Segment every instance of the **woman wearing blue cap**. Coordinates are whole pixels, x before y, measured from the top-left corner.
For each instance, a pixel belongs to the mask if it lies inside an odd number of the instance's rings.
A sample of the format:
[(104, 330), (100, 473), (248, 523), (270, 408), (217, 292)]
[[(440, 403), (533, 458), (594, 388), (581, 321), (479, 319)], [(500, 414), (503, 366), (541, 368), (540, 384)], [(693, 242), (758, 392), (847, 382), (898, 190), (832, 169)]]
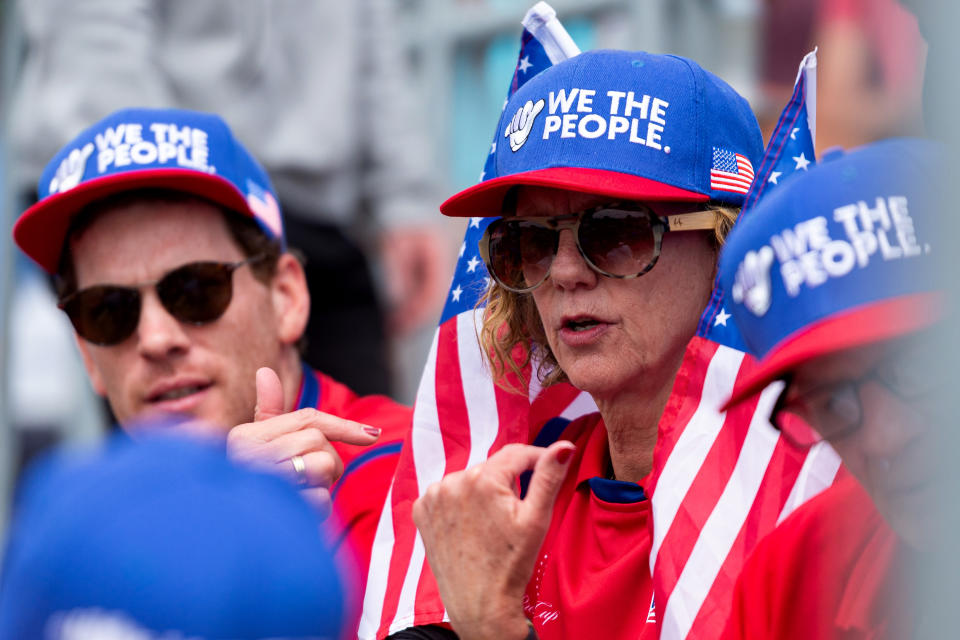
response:
[(734, 317), (761, 362), (753, 374), (738, 384), (728, 405), (737, 403), (778, 378), (786, 382), (771, 421), (800, 448), (825, 440), (838, 452), (847, 471), (835, 485), (799, 509), (759, 545), (743, 570), (727, 635), (732, 638), (916, 638), (920, 623), (904, 584), (913, 554), (935, 548), (943, 539), (942, 505), (937, 504), (938, 469), (936, 429), (931, 429), (931, 409), (937, 387), (930, 370), (933, 343), (928, 330), (942, 315), (941, 249), (933, 227), (945, 158), (933, 143), (914, 140), (892, 140), (865, 147), (810, 171), (763, 200), (732, 233), (721, 260), (721, 280), (732, 296)]
[[(414, 506), (414, 516), (453, 628), (463, 638), (657, 637), (650, 576), (651, 508), (643, 487), (651, 470), (658, 425), (682, 360), (713, 287), (718, 250), (749, 187), (762, 146), (758, 125), (746, 101), (725, 83), (686, 58), (621, 51), (593, 51), (560, 63), (529, 80), (511, 97), (499, 124), (495, 155), (495, 176), (450, 198), (440, 209), (450, 216), (503, 217), (490, 225), (479, 247), (492, 278), (481, 338), (496, 374), (522, 371), (513, 355), (522, 351), (544, 384), (565, 380), (591, 394), (601, 412), (570, 423), (557, 442), (546, 448), (509, 444), (484, 463), (435, 483)], [(515, 478), (530, 468), (534, 471), (524, 500), (514, 495)], [(422, 616), (425, 623), (441, 621), (443, 612)]]

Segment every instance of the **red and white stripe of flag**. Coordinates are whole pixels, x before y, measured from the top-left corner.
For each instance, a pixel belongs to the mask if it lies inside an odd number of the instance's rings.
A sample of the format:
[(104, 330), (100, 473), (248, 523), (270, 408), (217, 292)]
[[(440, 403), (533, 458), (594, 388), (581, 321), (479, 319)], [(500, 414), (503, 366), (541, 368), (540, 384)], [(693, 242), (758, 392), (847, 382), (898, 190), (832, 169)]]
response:
[(696, 337), (689, 346), (676, 383), (687, 388), (675, 388), (662, 418), (654, 462), (655, 475), (652, 479), (653, 541), (650, 558), (661, 637), (665, 640), (714, 637), (729, 615), (730, 595), (744, 560), (759, 540), (796, 507), (831, 484), (840, 465), (837, 454), (824, 444), (802, 453), (789, 446), (767, 420), (779, 392), (779, 385), (772, 385), (755, 398), (724, 413), (718, 411), (738, 379), (756, 366), (755, 360), (742, 352)]
[(447, 474), (474, 466), (509, 442), (528, 442), (540, 421), (557, 416), (572, 420), (597, 409), (590, 397), (568, 385), (557, 385), (542, 391), (536, 386), (530, 390), (536, 397), (509, 391), (494, 384), (477, 342), (476, 323), (482, 322), (483, 309), (454, 316), (437, 329), (417, 395), (412, 429), (402, 449), (397, 472), (378, 525), (373, 546), (359, 634), (362, 640), (380, 639), (408, 627), (448, 620), (438, 592), (436, 581), (425, 559), (424, 546), (410, 516), (413, 502), (432, 484)]
[[(744, 561), (759, 539), (795, 508), (832, 483), (840, 462), (830, 447), (819, 446), (804, 455), (788, 446), (766, 420), (778, 392), (776, 386), (724, 414), (718, 410), (740, 376), (747, 375), (756, 362), (741, 352), (695, 337), (689, 347), (662, 420), (649, 490), (653, 500), (654, 538), (650, 561), (662, 639), (709, 637), (727, 619), (731, 589)], [(418, 409), (409, 441), (398, 469), (415, 469), (415, 473), (397, 474), (377, 531), (359, 638), (380, 638), (411, 626), (447, 619), (431, 571), (425, 563), (423, 545), (408, 516), (413, 500), (444, 474), (472, 466), (509, 441), (529, 441), (528, 415), (575, 417), (596, 410), (589, 397), (571, 388), (550, 387), (529, 405), (525, 397), (502, 390), (488, 379), (469, 374), (480, 363), (471, 312), (449, 321), (438, 330), (418, 398)], [(436, 402), (461, 388), (457, 403)], [(551, 408), (536, 407), (538, 398), (547, 398)]]

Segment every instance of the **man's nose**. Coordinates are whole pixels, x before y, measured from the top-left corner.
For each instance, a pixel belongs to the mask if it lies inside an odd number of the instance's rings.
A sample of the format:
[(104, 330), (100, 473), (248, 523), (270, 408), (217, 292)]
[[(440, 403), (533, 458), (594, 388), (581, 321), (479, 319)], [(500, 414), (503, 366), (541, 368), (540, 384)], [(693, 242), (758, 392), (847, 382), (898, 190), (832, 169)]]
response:
[(174, 318), (162, 304), (153, 289), (146, 290), (142, 297), (140, 316), (136, 334), (138, 338), (138, 349), (143, 356), (149, 359), (161, 359), (186, 352), (189, 346), (189, 339), (181, 322)]
[(858, 436), (859, 444), (867, 461), (886, 463), (894, 459), (916, 438), (922, 434), (924, 426), (916, 411), (883, 385), (875, 381), (864, 383), (859, 391), (863, 410), (862, 421)]
[(557, 253), (550, 268), (550, 278), (554, 285), (564, 289), (573, 289), (580, 285), (590, 287), (595, 286), (599, 275), (588, 265), (577, 246), (573, 231), (569, 229), (560, 230)]

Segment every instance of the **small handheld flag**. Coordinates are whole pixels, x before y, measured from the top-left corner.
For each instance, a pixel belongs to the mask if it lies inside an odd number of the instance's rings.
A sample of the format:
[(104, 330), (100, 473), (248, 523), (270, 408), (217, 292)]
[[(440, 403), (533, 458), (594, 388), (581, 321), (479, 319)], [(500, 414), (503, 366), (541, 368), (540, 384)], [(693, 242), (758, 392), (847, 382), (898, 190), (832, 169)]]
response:
[[(791, 511), (832, 483), (840, 464), (837, 454), (823, 443), (804, 453), (790, 447), (768, 421), (781, 384), (775, 383), (747, 402), (726, 412), (719, 409), (737, 382), (758, 367), (725, 306), (725, 296), (718, 279), (695, 336), (688, 347), (677, 379), (694, 381), (682, 394), (675, 389), (661, 418), (649, 491), (652, 495), (654, 540), (650, 558), (657, 618), (663, 639), (713, 638), (729, 616), (731, 591), (743, 563), (756, 543)], [(741, 218), (762, 196), (814, 162), (815, 116), (813, 90), (815, 86), (816, 51), (802, 61), (793, 95), (783, 112), (747, 196)]]
[[(533, 415), (545, 416), (539, 423), (561, 415), (565, 421), (596, 410), (591, 399), (569, 385), (556, 385), (546, 394), (533, 387), (526, 396), (497, 387), (485, 363), (476, 336), (483, 311), (475, 308), (489, 284), (489, 275), (478, 251), (478, 243), (486, 227), (496, 218), (470, 218), (452, 283), (416, 397), (412, 432), (404, 444), (391, 492), (388, 496), (375, 537), (359, 635), (362, 640), (380, 639), (408, 627), (443, 622), (447, 617), (420, 538), (411, 519), (411, 505), (427, 487), (449, 473), (477, 464), (508, 442), (529, 441)], [(540, 1), (524, 16), (520, 52), (507, 97), (539, 72), (557, 62), (580, 53), (548, 4)], [(492, 167), (496, 145), (508, 143), (493, 138), (480, 180), (495, 174)]]

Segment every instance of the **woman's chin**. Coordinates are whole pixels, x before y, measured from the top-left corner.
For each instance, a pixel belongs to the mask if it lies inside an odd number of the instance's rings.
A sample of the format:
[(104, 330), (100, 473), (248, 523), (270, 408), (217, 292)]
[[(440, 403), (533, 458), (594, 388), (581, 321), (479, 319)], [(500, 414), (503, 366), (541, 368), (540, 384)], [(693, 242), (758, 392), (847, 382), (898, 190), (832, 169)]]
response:
[(595, 397), (605, 397), (617, 394), (629, 385), (630, 376), (618, 371), (613, 367), (605, 367), (600, 363), (587, 364), (581, 362), (564, 370), (568, 380), (573, 386)]

